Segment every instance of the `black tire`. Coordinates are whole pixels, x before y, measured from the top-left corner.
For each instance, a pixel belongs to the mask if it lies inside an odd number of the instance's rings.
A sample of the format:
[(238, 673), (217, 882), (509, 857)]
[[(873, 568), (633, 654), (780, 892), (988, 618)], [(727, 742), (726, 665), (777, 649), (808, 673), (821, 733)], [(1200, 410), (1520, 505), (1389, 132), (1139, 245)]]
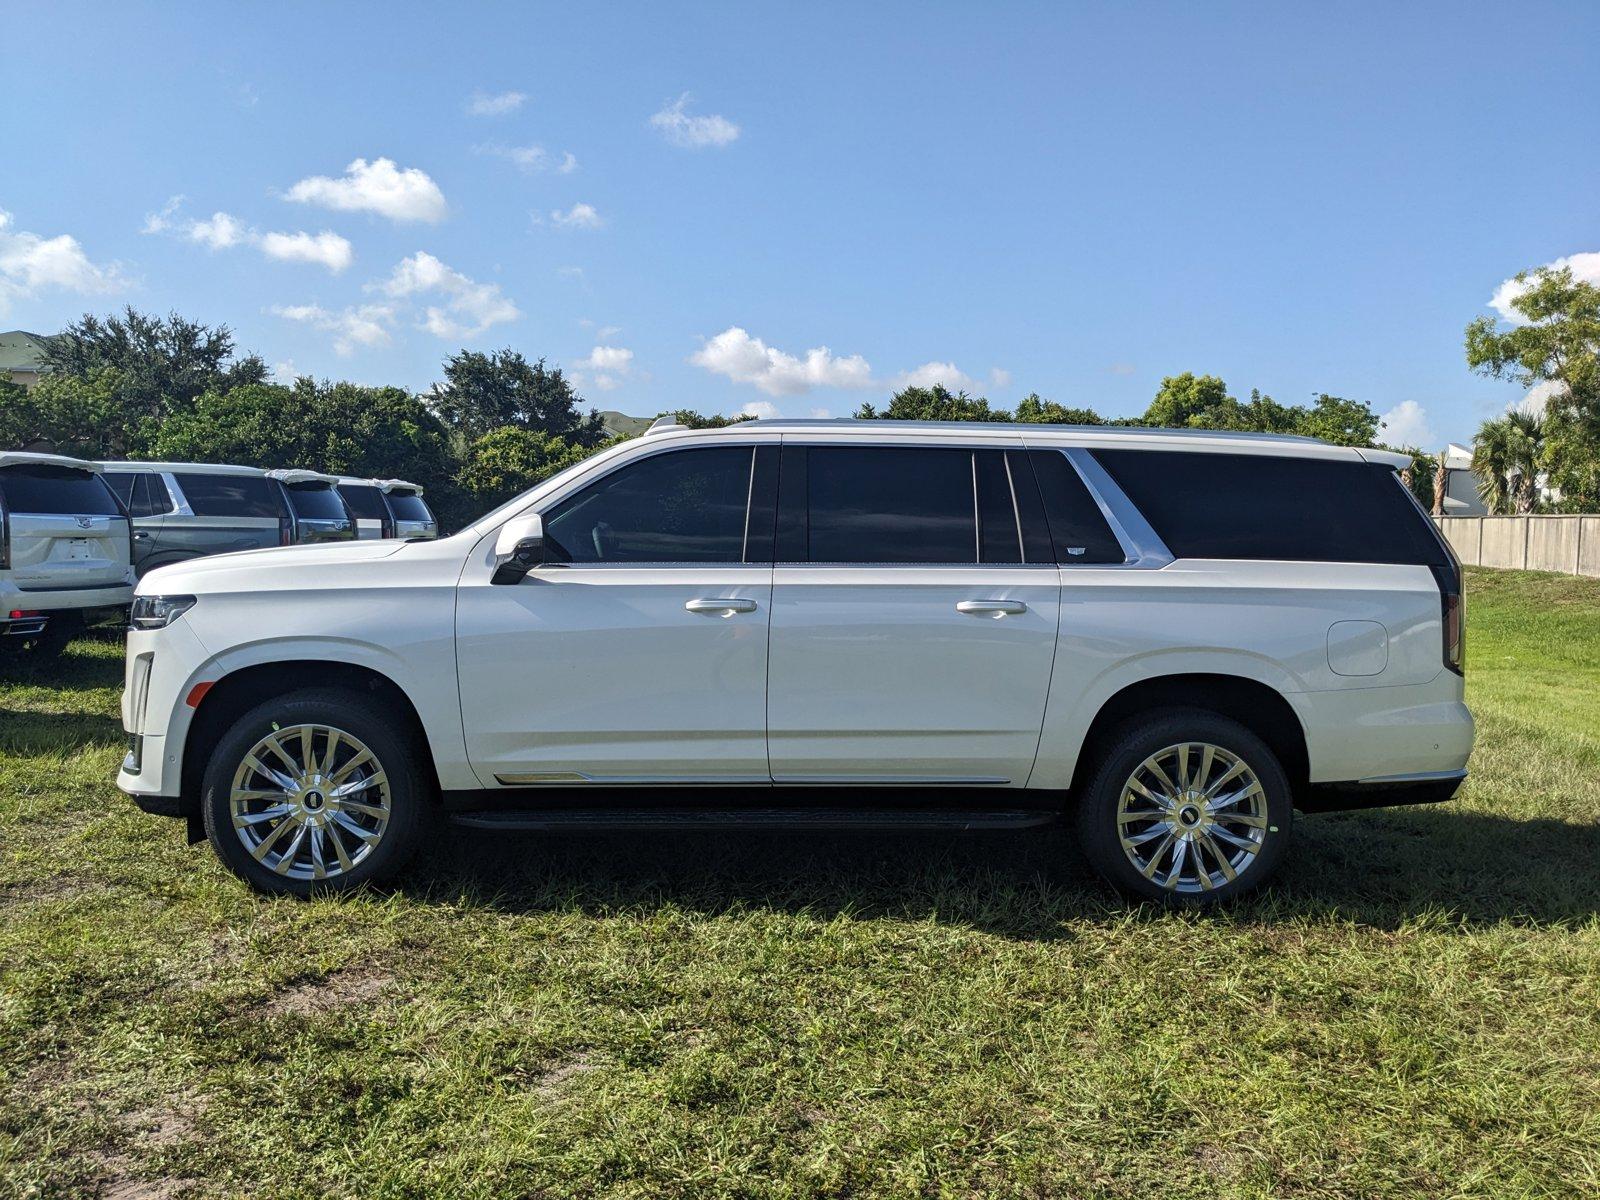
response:
[[(1104, 740), (1091, 765), (1088, 782), (1077, 802), (1076, 821), (1079, 844), (1088, 863), (1113, 886), (1130, 896), (1178, 905), (1204, 906), (1236, 898), (1267, 882), (1278, 870), (1291, 841), (1293, 805), (1288, 779), (1276, 756), (1261, 738), (1237, 721), (1203, 709), (1166, 709), (1137, 718), (1118, 727)], [(1207, 743), (1233, 756), (1253, 772), (1264, 796), (1264, 812), (1243, 812), (1243, 818), (1223, 818), (1222, 834), (1255, 836), (1242, 820), (1261, 821), (1259, 847), (1254, 852), (1238, 850), (1220, 837), (1208, 839), (1206, 850), (1197, 849), (1194, 834), (1172, 886), (1165, 886), (1162, 877), (1170, 873), (1158, 864), (1152, 878), (1139, 871), (1122, 842), (1121, 829), (1128, 828), (1132, 838), (1148, 832), (1159, 849), (1166, 836), (1155, 822), (1119, 823), (1119, 803), (1132, 776), (1152, 755), (1184, 743)], [(1196, 818), (1215, 825), (1202, 806), (1180, 803), (1165, 827), (1176, 833), (1183, 829), (1182, 821)], [(1223, 864), (1210, 846), (1245, 856), (1225, 868), (1236, 875), (1226, 879)], [(1215, 884), (1203, 890), (1196, 861), (1209, 867), (1204, 875)], [(1168, 851), (1167, 865), (1177, 853), (1175, 846)], [(1186, 859), (1191, 848), (1198, 859)]]
[[(341, 689), (309, 689), (271, 698), (247, 712), (220, 738), (206, 766), (202, 787), (202, 812), (205, 831), (215, 852), (227, 867), (259, 892), (303, 896), (347, 891), (393, 877), (413, 856), (432, 817), (432, 785), (422, 766), (405, 722), (388, 706), (368, 695)], [(275, 872), (252, 855), (234, 827), (230, 799), (234, 777), (249, 752), (271, 732), (303, 725), (325, 726), (355, 738), (370, 751), (387, 780), (389, 815), (378, 842), (347, 871), (337, 867), (325, 878), (298, 878)], [(292, 828), (283, 842), (288, 843), (295, 836)]]

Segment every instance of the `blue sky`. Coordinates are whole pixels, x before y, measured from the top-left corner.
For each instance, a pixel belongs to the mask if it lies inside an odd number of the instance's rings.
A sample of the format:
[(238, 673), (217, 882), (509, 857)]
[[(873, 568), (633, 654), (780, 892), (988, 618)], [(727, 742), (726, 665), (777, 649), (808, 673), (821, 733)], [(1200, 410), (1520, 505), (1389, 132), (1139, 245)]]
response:
[(1009, 406), (1029, 391), (1115, 416), (1143, 410), (1164, 375), (1193, 369), (1297, 403), (1322, 390), (1364, 400), (1431, 444), (1464, 437), (1519, 394), (1465, 370), (1461, 331), (1516, 270), (1600, 250), (1600, 109), (1592, 85), (1600, 6), (1564, 5), (833, 4), (648, 6), (347, 4), (135, 5), (14, 5), (0, 99), (6, 166), (0, 189), (0, 327), (50, 332), (83, 312), (132, 305), (232, 325), (240, 344), (283, 370), (424, 388), (453, 348), (512, 346), (567, 366), (599, 408), (845, 414), (908, 379), (946, 379)]

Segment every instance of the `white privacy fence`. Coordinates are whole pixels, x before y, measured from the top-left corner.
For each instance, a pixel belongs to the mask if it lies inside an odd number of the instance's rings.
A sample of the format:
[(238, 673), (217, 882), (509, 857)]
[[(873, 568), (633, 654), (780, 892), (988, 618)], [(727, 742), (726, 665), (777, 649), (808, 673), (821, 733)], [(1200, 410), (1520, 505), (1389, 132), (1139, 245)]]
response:
[(1535, 570), (1600, 577), (1600, 515), (1541, 515), (1533, 516), (1467, 517), (1434, 518), (1463, 564), (1491, 567)]

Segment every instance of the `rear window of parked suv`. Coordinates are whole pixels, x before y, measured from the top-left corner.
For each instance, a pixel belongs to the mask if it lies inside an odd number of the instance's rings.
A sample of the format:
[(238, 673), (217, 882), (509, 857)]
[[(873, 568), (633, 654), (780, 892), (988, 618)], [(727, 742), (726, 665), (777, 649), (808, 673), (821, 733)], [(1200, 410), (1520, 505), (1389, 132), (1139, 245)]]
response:
[(175, 473), (175, 479), (196, 516), (245, 517), (276, 519), (280, 515), (278, 503), (271, 480), (261, 476), (190, 473)]
[(311, 482), (286, 485), (286, 491), (297, 516), (309, 519), (325, 519), (348, 520), (348, 515), (344, 502), (335, 488), (325, 483)]
[(1191, 558), (1384, 563), (1446, 566), (1448, 559), (1429, 521), (1409, 497), (1391, 467), (1363, 462), (1241, 454), (1099, 449), (1093, 453), (1177, 558)]
[(429, 521), (433, 519), (433, 515), (418, 493), (392, 490), (388, 495), (389, 505), (397, 519), (409, 521)]
[(43, 464), (15, 466), (0, 471), (0, 499), (10, 512), (21, 514), (56, 515), (119, 516), (123, 513), (116, 498), (98, 474)]

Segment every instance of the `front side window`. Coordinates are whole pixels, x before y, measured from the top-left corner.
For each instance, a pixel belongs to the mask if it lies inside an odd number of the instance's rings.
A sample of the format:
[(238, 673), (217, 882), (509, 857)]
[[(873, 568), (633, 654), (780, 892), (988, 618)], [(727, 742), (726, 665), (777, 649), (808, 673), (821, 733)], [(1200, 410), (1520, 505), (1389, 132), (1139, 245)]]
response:
[(174, 476), (193, 513), (198, 516), (252, 517), (277, 519), (280, 514), (271, 479), (262, 476), (179, 472)]
[(748, 445), (672, 451), (628, 464), (560, 502), (544, 515), (545, 542), (556, 558), (576, 563), (746, 562), (747, 520), (754, 449)]
[(121, 516), (124, 511), (116, 496), (99, 474), (72, 468), (41, 464), (24, 464), (0, 470), (0, 498), (9, 511), (16, 514), (46, 515)]

